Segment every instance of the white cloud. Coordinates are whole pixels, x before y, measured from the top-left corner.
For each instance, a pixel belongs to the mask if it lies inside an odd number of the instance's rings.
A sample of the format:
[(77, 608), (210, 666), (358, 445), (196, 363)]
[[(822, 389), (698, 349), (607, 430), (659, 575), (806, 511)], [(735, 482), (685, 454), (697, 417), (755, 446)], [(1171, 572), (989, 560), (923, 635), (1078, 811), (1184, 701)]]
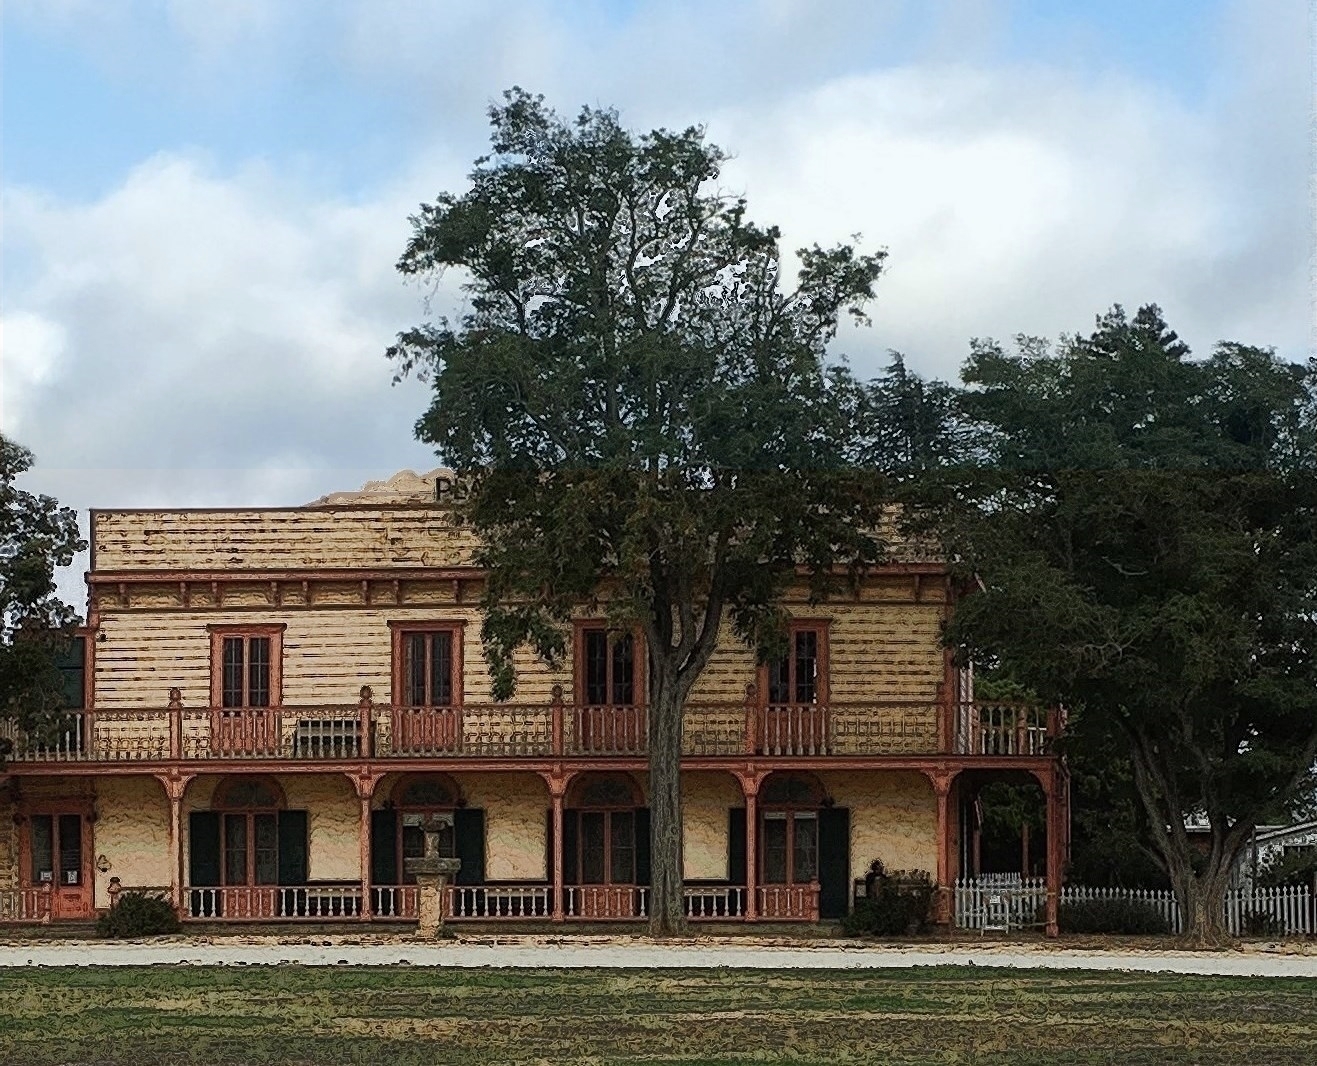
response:
[[(58, 201), (37, 189), (5, 189), (6, 253), (24, 266), (6, 281), (3, 426), (37, 452), (40, 483), (75, 507), (295, 503), (434, 460), (410, 433), (428, 398), (415, 381), (393, 389), (382, 352), (395, 333), (421, 319), (423, 290), (403, 285), (393, 269), (417, 203), (461, 185), (470, 160), (484, 150), (483, 106), (513, 81), (542, 92), (568, 114), (581, 102), (618, 105), (634, 127), (707, 121), (713, 139), (735, 153), (725, 183), (747, 193), (755, 219), (782, 225), (788, 245), (843, 240), (857, 230), (892, 253), (874, 311), (875, 328), (841, 338), (859, 370), (874, 370), (888, 347), (903, 350), (922, 371), (952, 375), (973, 336), (1084, 331), (1112, 303), (1156, 302), (1201, 355), (1221, 337), (1273, 345), (1297, 359), (1310, 347), (1311, 172), (1307, 27), (1297, 0), (1233, 4), (1224, 23), (1207, 94), (1190, 102), (1115, 69), (1096, 79), (1053, 63), (995, 63), (983, 40), (1000, 31), (1000, 5), (982, 0), (945, 0), (929, 47), (895, 67), (873, 59), (899, 21), (899, 1), (841, 0), (826, 9), (789, 0), (646, 4), (623, 20), (607, 4), (560, 6), (541, 0), (285, 5), (240, 1), (151, 5), (155, 20), (134, 20), (143, 7), (49, 0), (16, 8), (26, 20), (84, 35), (123, 78), (139, 64), (151, 84), (196, 78), (241, 89), (233, 73), (323, 64), (414, 114), (416, 137), (385, 184), (348, 201), (315, 183), (315, 159), (298, 159), (295, 175), (273, 159), (232, 165), (173, 150), (143, 161), (109, 193), (88, 203)], [(438, 304), (453, 307), (451, 280)]]

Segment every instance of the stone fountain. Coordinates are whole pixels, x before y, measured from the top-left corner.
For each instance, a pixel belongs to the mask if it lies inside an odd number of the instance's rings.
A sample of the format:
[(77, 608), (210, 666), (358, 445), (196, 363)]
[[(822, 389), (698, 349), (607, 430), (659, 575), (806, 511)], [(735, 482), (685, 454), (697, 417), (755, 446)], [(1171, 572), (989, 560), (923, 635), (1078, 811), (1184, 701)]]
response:
[(424, 856), (405, 858), (404, 865), (406, 873), (415, 877), (418, 888), (418, 918), (417, 937), (425, 939), (435, 939), (442, 933), (445, 919), (444, 899), (450, 878), (460, 870), (460, 859), (440, 857), (439, 838), (441, 830), (453, 827), (453, 814), (430, 814), (421, 820), (420, 826), (424, 834)]

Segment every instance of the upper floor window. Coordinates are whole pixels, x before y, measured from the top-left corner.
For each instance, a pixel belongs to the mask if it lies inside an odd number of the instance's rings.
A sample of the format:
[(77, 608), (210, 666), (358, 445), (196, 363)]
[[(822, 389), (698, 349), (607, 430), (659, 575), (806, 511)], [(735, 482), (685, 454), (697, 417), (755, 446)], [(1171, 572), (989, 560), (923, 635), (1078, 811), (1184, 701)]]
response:
[(258, 625), (252, 626), (214, 625), (210, 627), (212, 645), (211, 706), (227, 708), (262, 707), (278, 706), (281, 702), (283, 625)]
[(801, 704), (826, 702), (827, 658), (826, 626), (819, 624), (795, 623), (791, 627), (787, 652), (767, 664), (767, 702), (772, 705)]
[(410, 707), (450, 707), (459, 705), (462, 700), (462, 623), (431, 623), (391, 622), (393, 642), (393, 691), (395, 704)]
[(642, 702), (643, 676), (637, 665), (637, 640), (631, 633), (610, 632), (603, 624), (584, 624), (579, 627), (577, 642), (577, 685), (579, 701), (588, 706), (635, 706)]

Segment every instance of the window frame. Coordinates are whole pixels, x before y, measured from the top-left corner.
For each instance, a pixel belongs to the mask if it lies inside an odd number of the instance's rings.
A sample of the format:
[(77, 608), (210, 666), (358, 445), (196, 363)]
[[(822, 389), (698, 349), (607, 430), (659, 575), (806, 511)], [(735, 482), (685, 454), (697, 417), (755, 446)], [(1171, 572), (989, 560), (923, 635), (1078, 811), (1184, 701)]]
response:
[[(646, 708), (648, 703), (647, 672), (647, 647), (641, 630), (620, 630), (610, 626), (605, 619), (575, 619), (573, 630), (573, 696), (576, 707), (627, 707)], [(610, 697), (607, 703), (588, 702), (587, 697), (586, 633), (603, 631), (607, 638), (608, 655), (605, 684)], [(632, 677), (633, 701), (629, 703), (614, 703), (611, 699), (614, 683), (612, 653), (617, 637), (629, 635), (632, 641)]]
[[(263, 710), (282, 706), (283, 660), (283, 639), (287, 626), (283, 623), (263, 623), (259, 624), (211, 624), (207, 626), (211, 643), (210, 707), (229, 711), (252, 710)], [(244, 703), (231, 707), (223, 707), (224, 642), (233, 638), (244, 639)], [(269, 703), (254, 706), (249, 701), (249, 687), (250, 641), (252, 637), (269, 639), (270, 645), (269, 680)]]
[[(390, 705), (397, 707), (436, 707), (459, 708), (464, 704), (464, 650), (465, 620), (388, 620), (391, 637), (391, 680)], [(433, 634), (439, 632), (449, 633), (452, 644), (450, 671), (451, 702), (447, 704), (410, 704), (406, 702), (406, 653), (407, 637), (420, 634)]]
[(796, 671), (796, 640), (800, 633), (813, 631), (816, 635), (816, 660), (815, 697), (813, 703), (801, 703), (793, 699), (786, 703), (770, 701), (770, 678), (771, 662), (760, 663), (757, 672), (757, 685), (760, 706), (826, 706), (830, 701), (830, 660), (829, 651), (830, 619), (801, 618), (791, 620), (788, 629), (788, 685), (794, 695), (797, 686)]
[[(457, 783), (449, 775), (441, 773), (405, 774), (394, 784), (386, 807), (394, 812), (394, 853), (397, 885), (413, 885), (417, 883), (414, 876), (409, 881), (405, 866), (406, 858), (404, 844), (406, 829), (405, 818), (410, 815), (452, 814), (453, 823), (447, 842), (449, 846), (446, 851), (442, 833), (440, 839), (440, 857), (457, 858), (456, 813), (459, 808), (465, 807), (465, 799)], [(408, 803), (405, 799), (406, 793), (413, 785), (428, 778), (434, 779), (449, 792), (453, 803), (439, 806)]]
[[(622, 772), (587, 772), (577, 777), (572, 783), (566, 807), (577, 820), (577, 827), (574, 854), (563, 858), (574, 864), (575, 885), (637, 885), (639, 847), (636, 830), (636, 812), (644, 807), (644, 800), (636, 781), (630, 774)], [(583, 815), (596, 815), (602, 818), (602, 845), (601, 860), (605, 874), (602, 881), (585, 881), (584, 876), (586, 847)], [(629, 877), (621, 880), (615, 878), (614, 861), (615, 857), (614, 820), (622, 816), (630, 820)], [(582, 804), (583, 799), (592, 784), (605, 783), (625, 784), (630, 796), (617, 802)]]
[[(272, 790), (275, 805), (252, 806), (233, 804), (228, 801), (228, 790), (236, 785), (250, 783), (251, 779), (243, 777), (227, 777), (219, 783), (212, 794), (209, 809), (219, 815), (219, 866), (221, 887), (277, 887), (279, 882), (279, 813), (287, 809), (286, 795), (276, 780), (263, 775), (254, 779)], [(273, 817), (274, 821), (274, 881), (266, 882), (258, 880), (256, 821), (257, 816)], [(229, 819), (241, 819), (244, 823), (244, 881), (230, 880), (228, 836)]]

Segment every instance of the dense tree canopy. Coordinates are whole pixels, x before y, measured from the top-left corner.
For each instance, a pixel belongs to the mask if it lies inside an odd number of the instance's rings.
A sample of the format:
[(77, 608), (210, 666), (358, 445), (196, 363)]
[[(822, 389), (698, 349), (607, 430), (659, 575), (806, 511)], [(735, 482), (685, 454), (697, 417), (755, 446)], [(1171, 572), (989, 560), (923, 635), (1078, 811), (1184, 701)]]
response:
[(460, 267), (468, 306), (460, 321), (431, 323), (402, 334), (390, 352), (401, 373), (421, 372), (433, 383), (433, 403), (417, 425), (418, 434), (472, 483), (468, 515), (483, 539), (480, 561), (488, 570), (483, 635), (500, 698), (514, 690), (512, 651), (528, 644), (552, 662), (566, 651), (566, 623), (583, 604), (597, 604), (618, 630), (639, 630), (647, 648), (653, 875), (651, 928), (664, 933), (681, 925), (679, 761), (682, 705), (711, 654), (724, 620), (750, 645), (769, 649), (782, 637), (782, 594), (802, 569), (822, 596), (838, 569), (854, 571), (882, 555), (875, 536), (884, 487), (880, 473), (854, 463), (849, 419), (857, 386), (823, 357), (843, 315), (862, 315), (885, 258), (846, 247), (801, 249), (794, 287), (782, 262), (778, 231), (749, 222), (745, 202), (716, 188), (723, 155), (698, 129), (633, 134), (608, 110), (585, 109), (570, 122), (518, 89), (492, 110), (492, 154), (477, 161), (469, 190), (423, 205), (399, 267), (405, 274), (427, 276)]
[[(56, 596), (55, 567), (70, 565), (75, 554), (85, 547), (78, 534), (76, 513), (47, 496), (32, 494), (17, 487), (15, 481), (32, 466), (32, 453), (0, 435), (0, 718), (37, 734), (54, 724), (66, 705), (64, 683), (56, 662), (67, 647), (76, 618), (73, 610)], [(0, 738), (0, 762), (10, 749), (10, 740)]]
[[(1312, 421), (1314, 373), (1255, 348), (1223, 343), (1209, 359), (1195, 362), (1153, 306), (1129, 318), (1119, 308), (1100, 319), (1092, 336), (1065, 339), (1057, 349), (1023, 338), (1013, 354), (992, 343), (977, 344), (964, 371), (963, 411), (978, 427), (987, 462), (966, 462), (926, 482), (953, 557), (984, 586), (959, 608), (948, 637), (983, 662), (1002, 666), (1041, 697), (1073, 704), (1093, 745), (1117, 739), (1127, 751), (1151, 846), (1185, 905), (1191, 931), (1208, 938), (1220, 934), (1219, 898), (1231, 863), (1259, 821), (1282, 817), (1311, 793), (1317, 734), (1317, 428)], [(1212, 825), (1209, 851), (1199, 856), (1185, 833), (1184, 818), (1203, 813)]]

